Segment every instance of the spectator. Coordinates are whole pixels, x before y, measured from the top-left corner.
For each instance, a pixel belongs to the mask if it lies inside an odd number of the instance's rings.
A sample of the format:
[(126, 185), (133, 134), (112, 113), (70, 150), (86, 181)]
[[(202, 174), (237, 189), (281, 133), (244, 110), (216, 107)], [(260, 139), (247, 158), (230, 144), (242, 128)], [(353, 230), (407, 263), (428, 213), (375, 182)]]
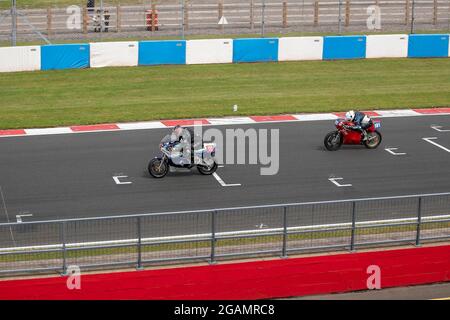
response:
[(86, 6), (88, 9), (88, 13), (92, 14), (94, 12), (95, 4), (95, 0), (87, 0), (87, 4)]
[(97, 8), (95, 16), (93, 17), (94, 27), (94, 32), (101, 32), (101, 10)]
[(109, 28), (109, 25), (110, 15), (108, 10), (104, 10), (104, 14), (103, 12), (104, 18), (104, 30), (102, 31), (107, 32), (108, 32)]

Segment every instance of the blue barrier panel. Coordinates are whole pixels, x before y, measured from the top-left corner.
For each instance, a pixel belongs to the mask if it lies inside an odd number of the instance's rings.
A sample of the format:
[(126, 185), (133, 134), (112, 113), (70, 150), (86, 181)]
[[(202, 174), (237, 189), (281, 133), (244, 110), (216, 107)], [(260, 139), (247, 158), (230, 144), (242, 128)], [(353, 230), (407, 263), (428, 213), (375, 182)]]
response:
[(233, 40), (233, 63), (250, 62), (263, 62), (278, 61), (278, 44), (279, 40), (276, 38), (263, 38), (259, 39), (237, 39)]
[(366, 36), (325, 36), (324, 39), (323, 60), (345, 59), (361, 59), (366, 57)]
[(173, 41), (143, 41), (139, 42), (139, 56), (138, 65), (150, 65), (173, 64), (186, 64), (186, 41), (182, 40), (178, 41), (171, 40)]
[(47, 45), (41, 46), (41, 70), (73, 69), (74, 68), (88, 68), (90, 59), (90, 49), (89, 44), (66, 44), (62, 45)]
[(408, 52), (408, 57), (412, 58), (427, 57), (449, 57), (449, 35), (430, 34), (424, 35), (409, 35)]

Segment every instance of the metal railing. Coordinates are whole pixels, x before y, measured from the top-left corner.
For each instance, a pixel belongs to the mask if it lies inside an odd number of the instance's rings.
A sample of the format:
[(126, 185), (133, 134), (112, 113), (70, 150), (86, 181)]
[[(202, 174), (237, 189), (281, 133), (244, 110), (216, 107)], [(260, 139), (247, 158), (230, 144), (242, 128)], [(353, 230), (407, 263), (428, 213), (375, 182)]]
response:
[[(49, 41), (76, 40), (127, 39), (139, 39), (167, 37), (182, 37), (196, 35), (246, 34), (264, 36), (268, 33), (276, 34), (297, 33), (325, 33), (340, 34), (346, 32), (368, 33), (381, 31), (410, 33), (433, 30), (447, 33), (450, 29), (450, 0), (254, 0), (166, 0), (162, 1), (150, 0), (97, 0), (94, 7), (86, 7), (86, 1), (81, 0), (27, 3), (17, 0), (13, 0), (10, 7), (9, 2), (0, 2), (0, 39), (4, 44), (19, 42), (39, 41), (43, 37)], [(226, 18), (227, 24), (218, 24), (222, 17)]]
[(200, 261), (213, 263), (220, 259), (245, 258), (260, 256), (275, 256), (286, 257), (290, 254), (321, 251), (352, 250), (363, 247), (375, 247), (396, 244), (411, 244), (417, 246), (424, 242), (448, 240), (450, 236), (450, 193), (334, 201), (299, 203), (275, 205), (145, 214), (108, 217), (0, 224), (0, 274), (31, 273), (55, 271), (65, 274), (69, 266), (75, 265), (83, 269), (110, 268), (116, 266), (133, 266), (141, 268), (147, 265), (164, 265), (189, 261)]

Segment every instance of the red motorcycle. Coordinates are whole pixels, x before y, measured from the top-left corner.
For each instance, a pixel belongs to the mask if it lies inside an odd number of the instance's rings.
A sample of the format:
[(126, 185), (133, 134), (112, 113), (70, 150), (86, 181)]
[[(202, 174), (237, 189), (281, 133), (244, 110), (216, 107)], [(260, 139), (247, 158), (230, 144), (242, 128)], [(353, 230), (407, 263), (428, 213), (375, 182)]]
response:
[(381, 128), (381, 123), (378, 121), (373, 121), (371, 126), (366, 129), (367, 135), (367, 139), (362, 139), (364, 138), (362, 132), (352, 129), (354, 125), (353, 123), (342, 119), (336, 119), (335, 124), (337, 130), (331, 132), (326, 135), (324, 140), (324, 144), (327, 150), (331, 151), (335, 151), (339, 149), (342, 145), (365, 145), (369, 149), (374, 149), (378, 147), (382, 141), (382, 137), (380, 133), (377, 129)]

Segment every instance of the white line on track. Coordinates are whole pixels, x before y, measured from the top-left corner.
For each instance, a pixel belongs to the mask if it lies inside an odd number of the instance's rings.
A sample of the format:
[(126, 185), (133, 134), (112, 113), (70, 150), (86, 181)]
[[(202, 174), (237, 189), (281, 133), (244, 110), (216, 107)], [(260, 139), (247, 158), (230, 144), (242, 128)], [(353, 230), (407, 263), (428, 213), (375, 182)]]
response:
[(395, 156), (407, 155), (405, 154), (407, 153), (400, 153), (394, 152), (394, 150), (398, 150), (398, 148), (385, 148), (385, 152), (386, 151)]
[(429, 137), (427, 138), (421, 138), (424, 140), (444, 150), (445, 150), (445, 151), (450, 153), (450, 149), (448, 149), (445, 147), (431, 140), (435, 140), (438, 138), (436, 137)]
[(351, 184), (341, 184), (336, 181), (337, 180), (343, 180), (342, 176), (337, 178), (329, 178), (328, 180), (330, 181), (338, 187), (350, 187), (353, 185)]
[(431, 126), (431, 128), (439, 132), (450, 132), (450, 129), (441, 129), (444, 127), (440, 126)]
[(241, 186), (241, 184), (227, 184), (221, 179), (219, 175), (215, 172), (216, 173), (213, 173), (214, 178), (218, 181), (221, 186), (226, 187)]
[(117, 185), (133, 184), (131, 183), (133, 182), (127, 181), (120, 181), (119, 179), (129, 178), (127, 177), (129, 176), (113, 176), (113, 179)]
[(31, 217), (34, 215), (32, 214), (27, 213), (25, 214), (26, 213), (17, 215), (16, 216), (17, 223), (22, 223), (23, 221), (23, 219), (21, 218), (26, 217)]

